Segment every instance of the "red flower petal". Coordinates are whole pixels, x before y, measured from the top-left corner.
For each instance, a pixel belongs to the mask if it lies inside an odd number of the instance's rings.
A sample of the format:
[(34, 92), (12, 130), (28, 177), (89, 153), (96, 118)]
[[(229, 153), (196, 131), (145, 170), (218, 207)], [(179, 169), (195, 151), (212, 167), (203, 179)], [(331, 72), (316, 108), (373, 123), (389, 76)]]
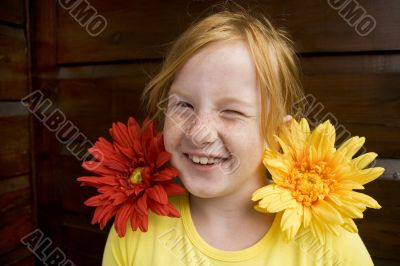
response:
[(155, 185), (154, 187), (150, 188), (147, 189), (146, 192), (149, 197), (150, 198), (155, 201), (163, 205), (167, 203), (168, 202), (168, 198), (167, 194), (161, 185)]
[(124, 236), (126, 232), (126, 227), (128, 219), (132, 213), (133, 209), (134, 211), (134, 206), (131, 204), (130, 204), (127, 202), (119, 208), (116, 214), (115, 223), (115, 228), (119, 236), (120, 237)]
[(171, 180), (179, 175), (176, 169), (171, 167), (167, 167), (169, 168), (165, 168), (154, 175), (153, 180), (156, 181), (166, 181)]
[(153, 201), (149, 201), (148, 204), (150, 209), (155, 213), (159, 215), (174, 217), (180, 217), (180, 213), (179, 212), (172, 204), (168, 202), (167, 204), (163, 205)]
[(162, 185), (164, 189), (168, 195), (169, 196), (175, 196), (180, 195), (184, 193), (185, 193), (185, 189), (180, 185), (176, 183), (170, 182), (164, 182)]
[[(87, 161), (82, 164), (83, 168), (100, 176), (83, 176), (76, 179), (83, 185), (96, 187), (99, 194), (92, 197), (85, 201), (86, 205), (96, 207), (91, 223), (99, 223), (101, 230), (111, 218), (115, 215), (115, 229), (120, 237), (125, 236), (128, 219), (130, 219), (132, 230), (148, 231), (148, 209), (152, 209), (154, 213), (174, 217), (179, 217), (179, 212), (168, 201), (168, 195), (176, 195), (185, 192), (183, 188), (170, 181), (179, 174), (176, 169), (166, 166), (172, 155), (165, 151), (162, 134), (157, 133), (155, 123), (147, 119), (143, 123), (142, 129), (133, 118), (129, 118), (127, 125), (120, 123), (114, 123), (109, 131), (113, 139), (112, 144), (101, 137), (89, 150), (98, 161)], [(141, 170), (141, 178), (138, 183), (132, 183), (130, 176), (139, 166)]]
[(103, 210), (100, 216), (99, 217), (100, 228), (102, 231), (108, 221), (116, 214), (117, 208), (114, 206), (110, 205), (106, 205)]
[(159, 153), (156, 161), (156, 167), (159, 168), (169, 161), (171, 158), (171, 154), (167, 152), (163, 151)]
[(134, 148), (136, 152), (137, 151), (140, 151), (136, 149), (139, 148), (140, 145), (138, 145), (139, 143), (141, 131), (141, 129), (139, 125), (136, 120), (134, 120), (131, 116), (128, 120), (128, 134), (130, 143), (130, 147)]
[(119, 122), (115, 123), (113, 123), (112, 127), (109, 131), (114, 141), (123, 146), (125, 146), (129, 147), (129, 140), (128, 142), (129, 137), (127, 127), (123, 123)]
[(90, 198), (83, 203), (87, 206), (99, 206), (103, 205), (105, 200), (106, 200), (108, 196), (103, 194), (99, 194), (101, 195), (96, 195)]
[(131, 227), (133, 231), (137, 230), (138, 227), (142, 232), (146, 232), (148, 228), (148, 220), (147, 215), (140, 215), (139, 213), (135, 212), (133, 212), (131, 216)]
[(85, 185), (99, 187), (97, 186), (104, 185), (115, 186), (119, 184), (114, 176), (95, 177), (93, 176), (83, 176), (76, 179), (81, 182)]
[[(105, 167), (103, 162), (90, 161), (86, 161), (82, 163), (82, 167), (87, 170), (100, 175), (109, 175), (107, 176), (114, 175), (120, 173), (120, 171), (113, 170), (106, 167)], [(121, 169), (122, 171), (125, 169)]]
[(146, 192), (145, 194), (144, 192), (143, 196), (138, 199), (136, 203), (136, 208), (137, 212), (143, 216), (147, 216), (148, 215), (147, 198)]

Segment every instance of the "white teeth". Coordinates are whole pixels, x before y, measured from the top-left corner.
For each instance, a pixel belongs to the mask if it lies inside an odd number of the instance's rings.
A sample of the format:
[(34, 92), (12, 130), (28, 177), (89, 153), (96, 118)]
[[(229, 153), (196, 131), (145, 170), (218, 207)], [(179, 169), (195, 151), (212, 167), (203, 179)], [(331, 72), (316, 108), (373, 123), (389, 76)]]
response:
[(195, 163), (199, 163), (204, 165), (207, 164), (212, 164), (216, 163), (220, 161), (220, 159), (210, 158), (205, 157), (201, 157), (194, 155), (193, 156), (189, 155), (189, 158)]
[(208, 160), (209, 159), (205, 157), (201, 157), (200, 159), (200, 163), (203, 164), (207, 164)]
[(198, 163), (200, 162), (200, 158), (197, 156), (193, 156), (192, 159), (193, 162)]

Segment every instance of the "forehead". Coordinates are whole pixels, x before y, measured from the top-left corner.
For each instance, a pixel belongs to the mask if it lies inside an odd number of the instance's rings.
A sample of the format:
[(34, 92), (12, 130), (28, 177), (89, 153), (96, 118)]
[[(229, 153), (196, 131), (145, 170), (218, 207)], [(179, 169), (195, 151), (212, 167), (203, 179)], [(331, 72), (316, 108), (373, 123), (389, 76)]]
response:
[(197, 52), (188, 60), (178, 72), (172, 85), (171, 89), (171, 93), (182, 93), (186, 95), (191, 95), (195, 94), (199, 96), (205, 94), (212, 97), (223, 98), (234, 98), (249, 101), (253, 104), (257, 101), (259, 97), (255, 67), (249, 51), (245, 42), (241, 41), (231, 41), (227, 42), (219, 42), (208, 45)]

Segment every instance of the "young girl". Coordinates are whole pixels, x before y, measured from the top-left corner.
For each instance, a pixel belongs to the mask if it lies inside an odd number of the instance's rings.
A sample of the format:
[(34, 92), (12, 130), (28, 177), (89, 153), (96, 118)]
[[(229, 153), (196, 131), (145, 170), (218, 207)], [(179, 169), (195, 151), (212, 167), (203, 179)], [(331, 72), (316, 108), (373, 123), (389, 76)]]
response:
[(150, 115), (154, 115), (162, 122), (166, 150), (172, 154), (171, 164), (181, 173), (179, 177), (187, 191), (186, 195), (170, 199), (182, 215), (179, 219), (149, 214), (148, 232), (132, 231), (129, 224), (125, 237), (119, 238), (112, 226), (104, 252), (103, 265), (109, 266), (114, 265), (373, 265), (370, 257), (359, 236), (343, 230), (340, 236), (322, 246), (307, 236), (287, 242), (281, 231), (279, 216), (257, 212), (251, 199), (252, 193), (269, 182), (262, 161), (263, 149), (269, 147), (276, 150), (278, 145), (272, 137), (290, 117), (294, 103), (302, 97), (294, 51), (284, 33), (274, 28), (267, 19), (254, 17), (244, 12), (233, 12), (223, 11), (207, 17), (191, 27), (178, 39), (168, 54), (160, 72), (146, 87), (144, 95), (148, 103)]

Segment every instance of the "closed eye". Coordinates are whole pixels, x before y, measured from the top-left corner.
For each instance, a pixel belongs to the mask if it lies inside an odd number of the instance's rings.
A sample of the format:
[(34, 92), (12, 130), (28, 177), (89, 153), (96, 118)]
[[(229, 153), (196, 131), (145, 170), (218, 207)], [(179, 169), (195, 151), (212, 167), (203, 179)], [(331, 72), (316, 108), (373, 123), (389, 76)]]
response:
[(230, 114), (237, 115), (245, 116), (243, 113), (235, 110), (225, 110), (222, 112)]
[(190, 103), (182, 101), (179, 101), (177, 104), (177, 106), (185, 108), (189, 108), (193, 109), (193, 107)]

